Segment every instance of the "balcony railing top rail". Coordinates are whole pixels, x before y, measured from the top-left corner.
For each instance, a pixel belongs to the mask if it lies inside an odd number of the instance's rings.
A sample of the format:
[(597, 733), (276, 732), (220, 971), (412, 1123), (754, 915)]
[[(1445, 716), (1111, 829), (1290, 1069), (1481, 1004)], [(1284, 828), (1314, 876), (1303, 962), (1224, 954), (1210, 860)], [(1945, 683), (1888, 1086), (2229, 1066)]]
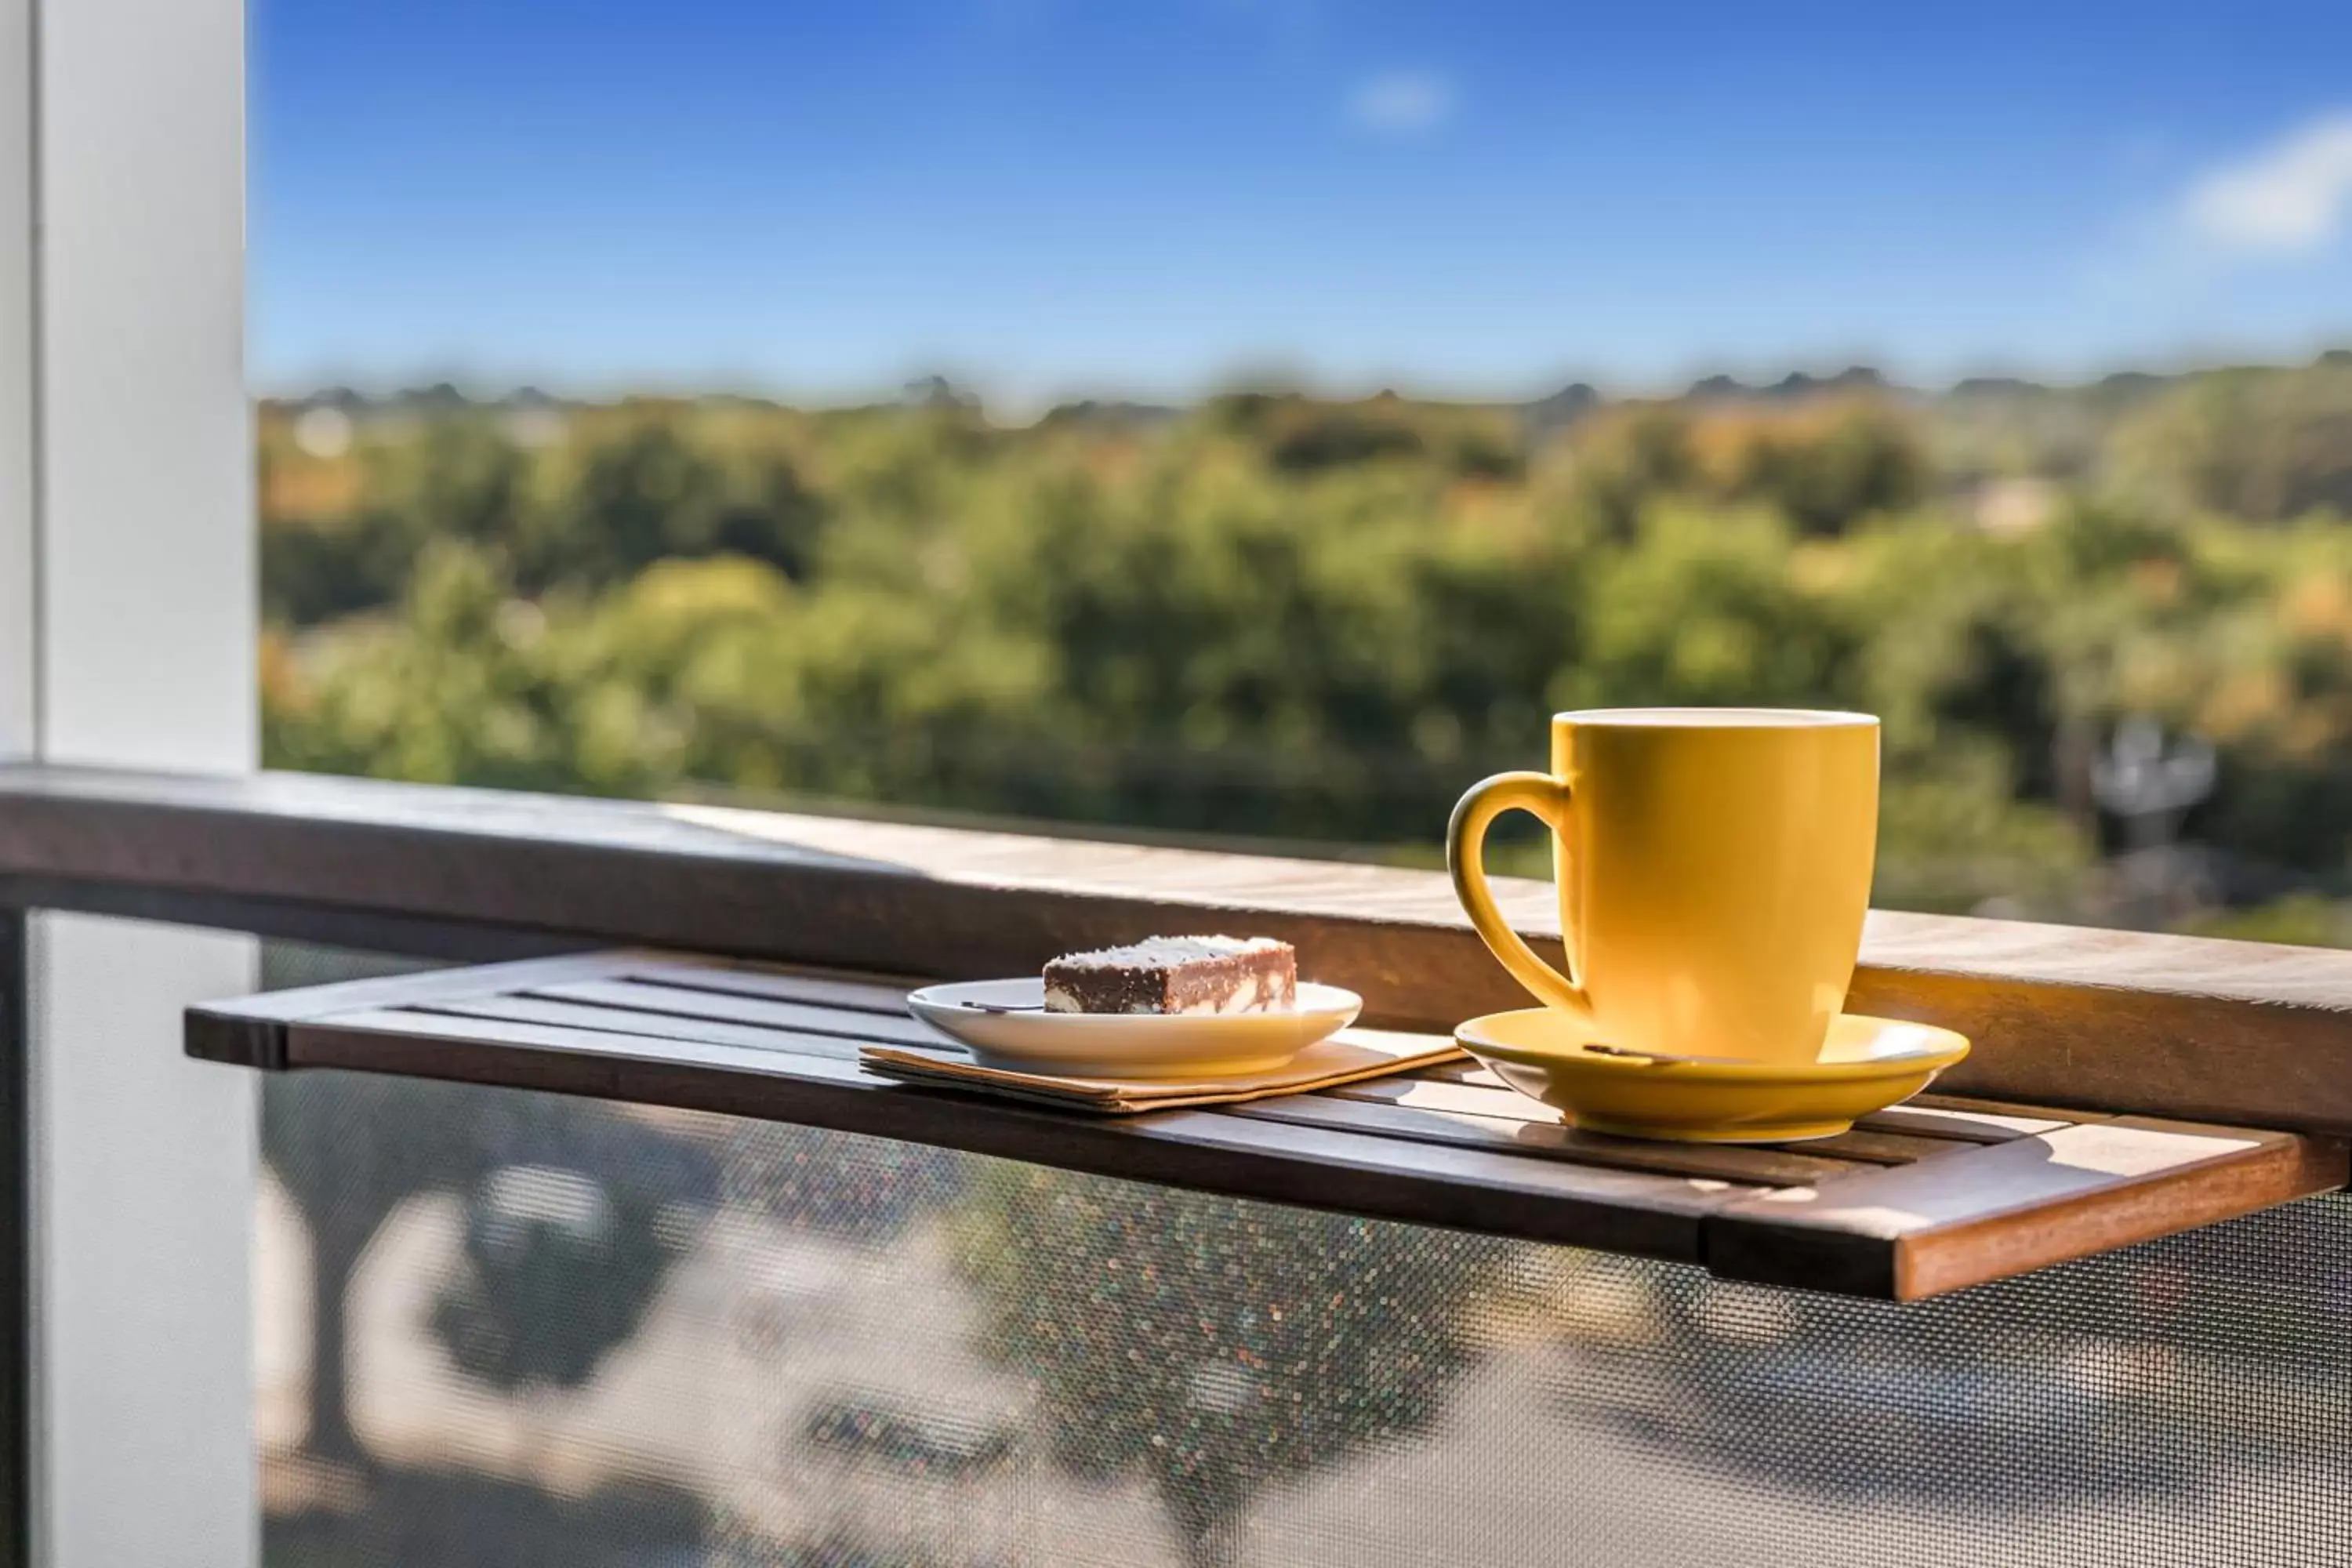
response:
[[(602, 943), (627, 943), (895, 975), (956, 979), (1034, 971), (1051, 954), (1182, 927), (1244, 928), (1294, 942), (1307, 968), (1361, 991), (1372, 1021), (1432, 1029), (1525, 1001), (1482, 949), (1437, 873), (812, 816), (424, 786), (307, 775), (202, 776), (28, 765), (0, 768), (0, 903), (155, 917), (467, 956), (507, 956)], [(1990, 1099), (2332, 1134), (2352, 1131), (2352, 952), (1884, 911), (1873, 916), (1850, 1004), (1859, 1011), (1937, 1022), (1971, 1035), (1976, 1051), (1938, 1089)], [(1557, 957), (1557, 915), (1544, 884), (1497, 882), (1514, 922)]]

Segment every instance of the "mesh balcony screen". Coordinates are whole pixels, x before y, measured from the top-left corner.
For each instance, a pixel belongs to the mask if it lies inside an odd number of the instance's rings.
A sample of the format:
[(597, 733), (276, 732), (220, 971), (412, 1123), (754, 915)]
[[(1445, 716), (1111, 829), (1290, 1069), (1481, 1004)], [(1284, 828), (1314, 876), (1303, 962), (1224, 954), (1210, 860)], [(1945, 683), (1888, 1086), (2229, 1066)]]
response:
[[(269, 1563), (294, 1564), (818, 1565), (1509, 1564), (2307, 1563), (2338, 1568), (2352, 1546), (2352, 1199), (2328, 1198), (1922, 1307), (1896, 1309), (1727, 1286), (1688, 1269), (1182, 1194), (836, 1134), (495, 1091), (321, 1073), (270, 1080), (258, 1264), (259, 1413)], [(350, 956), (279, 947), (268, 962), (278, 984), (353, 973)], [(340, 1291), (341, 1374), (313, 1375), (319, 1282)]]

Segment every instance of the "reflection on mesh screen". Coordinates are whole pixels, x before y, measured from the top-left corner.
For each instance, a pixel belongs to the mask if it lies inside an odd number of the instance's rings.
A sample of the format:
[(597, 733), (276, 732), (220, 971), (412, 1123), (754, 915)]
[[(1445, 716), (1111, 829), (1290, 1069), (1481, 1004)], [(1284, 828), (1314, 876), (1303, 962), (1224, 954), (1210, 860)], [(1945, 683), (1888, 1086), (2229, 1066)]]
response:
[[(1719, 1564), (2297, 1564), (2337, 1568), (2351, 1554), (2352, 1198), (2324, 1198), (2039, 1276), (1902, 1310), (1715, 1282), (1693, 1269), (1171, 1192), (840, 1134), (504, 1091), (332, 1073), (269, 1079), (259, 1253), (259, 1410), (268, 1563), (573, 1568), (1057, 1565)], [(374, 971), (352, 955), (273, 945), (267, 970), (279, 985)]]

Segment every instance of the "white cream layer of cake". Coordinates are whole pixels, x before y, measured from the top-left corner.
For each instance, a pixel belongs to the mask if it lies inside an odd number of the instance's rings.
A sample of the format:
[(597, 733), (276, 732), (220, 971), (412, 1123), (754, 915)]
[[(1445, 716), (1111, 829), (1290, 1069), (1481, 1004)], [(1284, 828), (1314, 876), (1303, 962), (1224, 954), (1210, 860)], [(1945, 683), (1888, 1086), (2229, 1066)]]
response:
[[(1220, 1003), (1205, 1002), (1166, 1012), (1160, 1008), (1140, 1005), (1123, 1009), (1126, 1014), (1160, 1016), (1218, 1016), (1248, 1012), (1272, 1010), (1282, 1005), (1281, 991), (1271, 976), (1259, 974), (1252, 976), (1245, 989), (1238, 990)], [(1063, 987), (1048, 985), (1044, 994), (1044, 1004), (1045, 1011), (1074, 1014), (1082, 1012), (1078, 998)]]

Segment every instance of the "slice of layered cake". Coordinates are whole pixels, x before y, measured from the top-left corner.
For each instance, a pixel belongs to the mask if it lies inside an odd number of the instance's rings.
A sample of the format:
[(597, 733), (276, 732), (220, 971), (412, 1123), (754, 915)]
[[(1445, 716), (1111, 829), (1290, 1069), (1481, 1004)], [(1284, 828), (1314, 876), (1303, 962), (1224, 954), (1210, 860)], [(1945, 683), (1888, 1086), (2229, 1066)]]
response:
[(1104, 1014), (1219, 1014), (1290, 1010), (1297, 1005), (1296, 952), (1289, 944), (1268, 938), (1238, 939), (1223, 936), (1152, 937), (1129, 946), (1074, 954), (1054, 960), (1044, 968), (1045, 1007), (1047, 1012)]

